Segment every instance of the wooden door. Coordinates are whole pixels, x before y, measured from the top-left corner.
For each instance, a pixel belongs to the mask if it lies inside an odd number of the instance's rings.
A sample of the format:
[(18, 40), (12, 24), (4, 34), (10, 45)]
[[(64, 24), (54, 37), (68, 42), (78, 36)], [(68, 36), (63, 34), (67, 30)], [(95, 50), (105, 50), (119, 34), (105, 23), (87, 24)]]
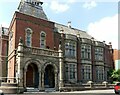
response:
[(29, 65), (26, 73), (26, 86), (29, 87), (33, 87), (34, 86), (33, 81), (33, 70), (32, 66)]

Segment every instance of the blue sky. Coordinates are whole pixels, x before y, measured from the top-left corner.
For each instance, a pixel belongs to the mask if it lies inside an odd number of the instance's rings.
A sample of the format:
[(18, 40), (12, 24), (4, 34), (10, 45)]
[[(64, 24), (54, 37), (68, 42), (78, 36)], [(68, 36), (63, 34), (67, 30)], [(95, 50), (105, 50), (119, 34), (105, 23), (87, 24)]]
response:
[[(105, 40), (107, 45), (110, 42), (112, 42), (113, 48), (118, 48), (118, 4), (117, 0), (40, 0), (44, 2), (43, 7), (44, 10), (49, 20), (66, 25), (67, 25), (68, 20), (69, 21), (73, 22), (71, 23), (72, 27), (77, 28), (81, 30), (87, 31), (88, 33), (98, 40), (103, 41)], [(9, 26), (9, 24), (15, 11), (17, 10), (19, 3), (20, 0), (13, 0), (9, 1), (5, 0), (1, 0), (0, 3), (0, 24), (2, 24), (2, 26)]]

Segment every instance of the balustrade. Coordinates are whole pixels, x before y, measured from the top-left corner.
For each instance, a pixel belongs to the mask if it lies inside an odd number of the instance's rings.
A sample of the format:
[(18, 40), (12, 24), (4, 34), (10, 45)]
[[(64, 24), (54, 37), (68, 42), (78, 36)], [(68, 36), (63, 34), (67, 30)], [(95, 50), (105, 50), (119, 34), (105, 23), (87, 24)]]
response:
[(35, 48), (31, 47), (33, 48), (29, 47), (24, 47), (23, 51), (24, 50), (23, 52), (26, 54), (28, 53), (31, 54), (42, 55), (47, 56), (51, 56), (58, 57), (59, 56), (59, 52), (57, 51), (52, 50), (48, 49)]

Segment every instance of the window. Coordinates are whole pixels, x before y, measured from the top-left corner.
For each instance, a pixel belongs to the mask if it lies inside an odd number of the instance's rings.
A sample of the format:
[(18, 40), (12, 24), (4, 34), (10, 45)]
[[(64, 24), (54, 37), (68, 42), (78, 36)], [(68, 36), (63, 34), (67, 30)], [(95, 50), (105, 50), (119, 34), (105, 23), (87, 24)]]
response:
[(68, 64), (66, 64), (65, 67), (65, 71), (66, 71), (65, 75), (66, 77), (66, 81), (67, 81), (69, 77), (67, 76), (69, 75), (68, 72), (68, 67), (69, 69)]
[(87, 44), (82, 44), (81, 47), (81, 58), (86, 59), (91, 59), (91, 46)]
[(69, 43), (65, 43), (65, 55), (68, 56), (69, 54)]
[(77, 74), (76, 69), (76, 64), (67, 64), (65, 65), (65, 69), (66, 73), (65, 71), (66, 79), (66, 80), (73, 79), (77, 78), (76, 77), (76, 72)]
[(96, 76), (97, 80), (104, 80), (104, 67), (100, 66), (96, 66)]
[(75, 79), (75, 65), (74, 64), (70, 64), (70, 79)]
[(65, 45), (65, 56), (68, 57), (76, 57), (76, 43), (72, 41), (68, 41), (70, 42), (66, 42)]
[(13, 49), (13, 32), (11, 31), (9, 35), (9, 51), (12, 51)]
[(40, 47), (42, 48), (46, 48), (46, 33), (42, 31), (40, 34)]
[(82, 79), (85, 80), (91, 80), (91, 66), (89, 65), (83, 65), (81, 71), (82, 69), (81, 73), (82, 71), (81, 75), (82, 73)]
[(26, 46), (31, 47), (32, 43), (32, 30), (29, 28), (27, 28), (26, 31)]
[(95, 47), (95, 60), (102, 61), (103, 61), (103, 48), (101, 47)]

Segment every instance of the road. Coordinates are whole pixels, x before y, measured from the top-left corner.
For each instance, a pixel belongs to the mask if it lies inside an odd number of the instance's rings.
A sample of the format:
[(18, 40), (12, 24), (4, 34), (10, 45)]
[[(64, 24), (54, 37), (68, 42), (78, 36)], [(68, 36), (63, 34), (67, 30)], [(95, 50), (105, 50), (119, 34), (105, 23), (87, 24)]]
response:
[[(67, 92), (35, 92), (27, 93), (29, 92), (22, 94), (18, 94), (21, 95), (117, 95), (115, 94), (114, 94), (114, 90), (112, 89), (108, 89), (110, 90), (95, 90), (81, 91)], [(16, 94), (4, 94), (7, 95), (18, 95)]]

